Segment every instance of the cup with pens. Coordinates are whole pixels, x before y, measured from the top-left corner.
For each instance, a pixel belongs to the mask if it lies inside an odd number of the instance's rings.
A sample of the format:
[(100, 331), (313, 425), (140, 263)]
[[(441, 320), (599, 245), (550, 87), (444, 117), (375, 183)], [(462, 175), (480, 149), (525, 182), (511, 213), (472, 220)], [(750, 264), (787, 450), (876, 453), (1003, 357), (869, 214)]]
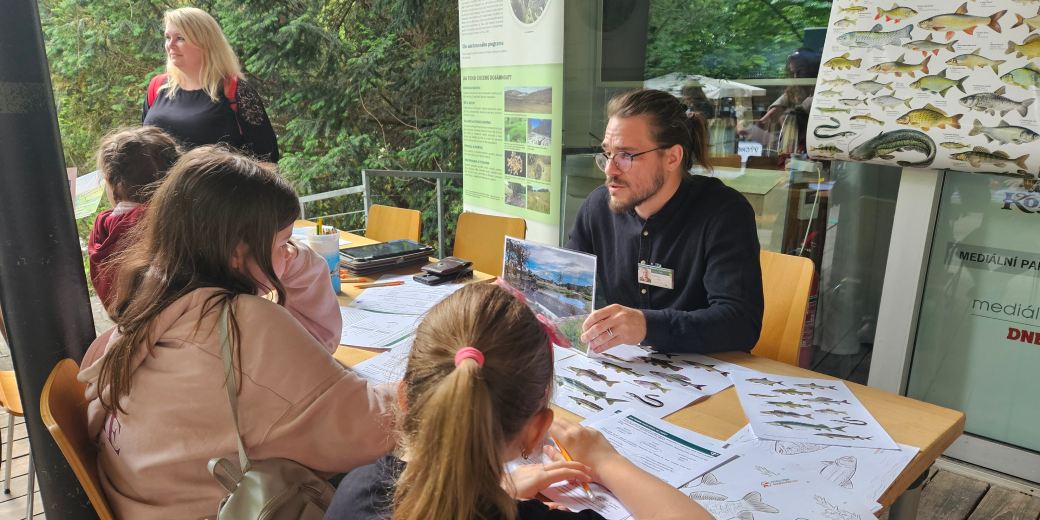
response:
[(326, 262), (329, 269), (331, 285), (334, 293), (339, 293), (341, 288), (341, 283), (339, 271), (339, 232), (333, 226), (324, 226), (322, 218), (317, 220), (314, 234), (310, 234), (306, 235), (305, 240), (308, 246), (322, 257)]

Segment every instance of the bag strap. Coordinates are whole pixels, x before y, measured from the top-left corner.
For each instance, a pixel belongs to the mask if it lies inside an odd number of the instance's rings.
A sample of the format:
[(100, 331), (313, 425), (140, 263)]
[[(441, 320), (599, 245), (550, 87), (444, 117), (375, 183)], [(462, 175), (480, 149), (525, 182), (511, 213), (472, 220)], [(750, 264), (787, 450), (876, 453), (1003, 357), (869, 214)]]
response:
[(222, 308), (218, 328), (221, 345), (221, 354), (223, 361), (225, 386), (235, 428), (236, 440), (238, 444), (239, 462), (242, 473), (247, 472), (250, 465), (240, 433), (237, 406), (237, 386), (234, 374), (228, 329), (228, 322), (230, 303), (226, 301)]
[(229, 106), (233, 113), (240, 135), (244, 137), (244, 134), (238, 112), (239, 110), (239, 105), (237, 97), (237, 90), (239, 81), (237, 75), (232, 75), (224, 79), (223, 84), (223, 91), (225, 99), (228, 101)]
[(166, 82), (167, 74), (163, 73), (155, 76), (150, 80), (147, 92), (147, 105), (150, 109), (152, 107), (158, 95), (159, 88)]

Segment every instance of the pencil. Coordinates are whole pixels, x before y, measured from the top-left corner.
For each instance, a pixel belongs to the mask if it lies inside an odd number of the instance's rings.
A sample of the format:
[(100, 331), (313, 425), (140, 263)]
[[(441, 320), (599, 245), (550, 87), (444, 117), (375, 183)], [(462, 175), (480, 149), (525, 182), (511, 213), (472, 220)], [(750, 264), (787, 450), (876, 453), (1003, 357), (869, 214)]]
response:
[(391, 282), (368, 283), (354, 286), (357, 288), (362, 289), (380, 287), (398, 286), (404, 284), (404, 281), (389, 281)]
[(322, 235), (323, 233), (323, 218), (318, 218), (316, 224), (316, 234), (318, 235)]
[(364, 278), (352, 278), (341, 276), (340, 279), (342, 283), (368, 283), (371, 281)]
[[(550, 435), (550, 437), (555, 444), (566, 461), (573, 461), (572, 457), (571, 457), (566, 449), (558, 440), (555, 436)], [(582, 486), (585, 491), (590, 499), (594, 501), (596, 500), (596, 498), (592, 491), (590, 487), (587, 483), (582, 483)]]

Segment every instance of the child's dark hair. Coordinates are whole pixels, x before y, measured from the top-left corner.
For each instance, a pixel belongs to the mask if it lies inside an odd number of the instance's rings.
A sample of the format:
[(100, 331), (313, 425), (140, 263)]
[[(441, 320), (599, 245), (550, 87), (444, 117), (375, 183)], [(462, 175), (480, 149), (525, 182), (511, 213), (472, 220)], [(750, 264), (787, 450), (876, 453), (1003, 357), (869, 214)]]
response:
[[(533, 416), (547, 408), (553, 373), (552, 353), (548, 334), (532, 311), (512, 294), (496, 285), (475, 283), (462, 288), (432, 308), (418, 327), (403, 382), (407, 410), (399, 424), (402, 445), (411, 457), (395, 489), (393, 520), (417, 520), (431, 518), (488, 518), (515, 519), (517, 512), (515, 500), (501, 487), (505, 451)], [(483, 364), (465, 358), (456, 367), (455, 354), (466, 346), (477, 348), (484, 356)]]
[(168, 171), (182, 154), (175, 139), (158, 128), (150, 126), (114, 130), (101, 139), (96, 157), (97, 168), (111, 188), (116, 202), (124, 201), (140, 203), (146, 203), (156, 183), (162, 180)]

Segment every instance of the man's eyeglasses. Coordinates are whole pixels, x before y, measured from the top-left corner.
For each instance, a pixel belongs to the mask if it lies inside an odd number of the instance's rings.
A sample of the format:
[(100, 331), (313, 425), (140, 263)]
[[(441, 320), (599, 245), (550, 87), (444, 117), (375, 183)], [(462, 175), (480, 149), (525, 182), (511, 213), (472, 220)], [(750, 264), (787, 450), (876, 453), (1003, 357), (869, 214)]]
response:
[(613, 161), (616, 167), (622, 172), (627, 172), (631, 167), (635, 158), (645, 154), (666, 148), (667, 147), (658, 147), (653, 149), (633, 154), (626, 152), (621, 152), (610, 154), (606, 152), (602, 152), (595, 154), (595, 162), (600, 169), (605, 172), (610, 161)]

